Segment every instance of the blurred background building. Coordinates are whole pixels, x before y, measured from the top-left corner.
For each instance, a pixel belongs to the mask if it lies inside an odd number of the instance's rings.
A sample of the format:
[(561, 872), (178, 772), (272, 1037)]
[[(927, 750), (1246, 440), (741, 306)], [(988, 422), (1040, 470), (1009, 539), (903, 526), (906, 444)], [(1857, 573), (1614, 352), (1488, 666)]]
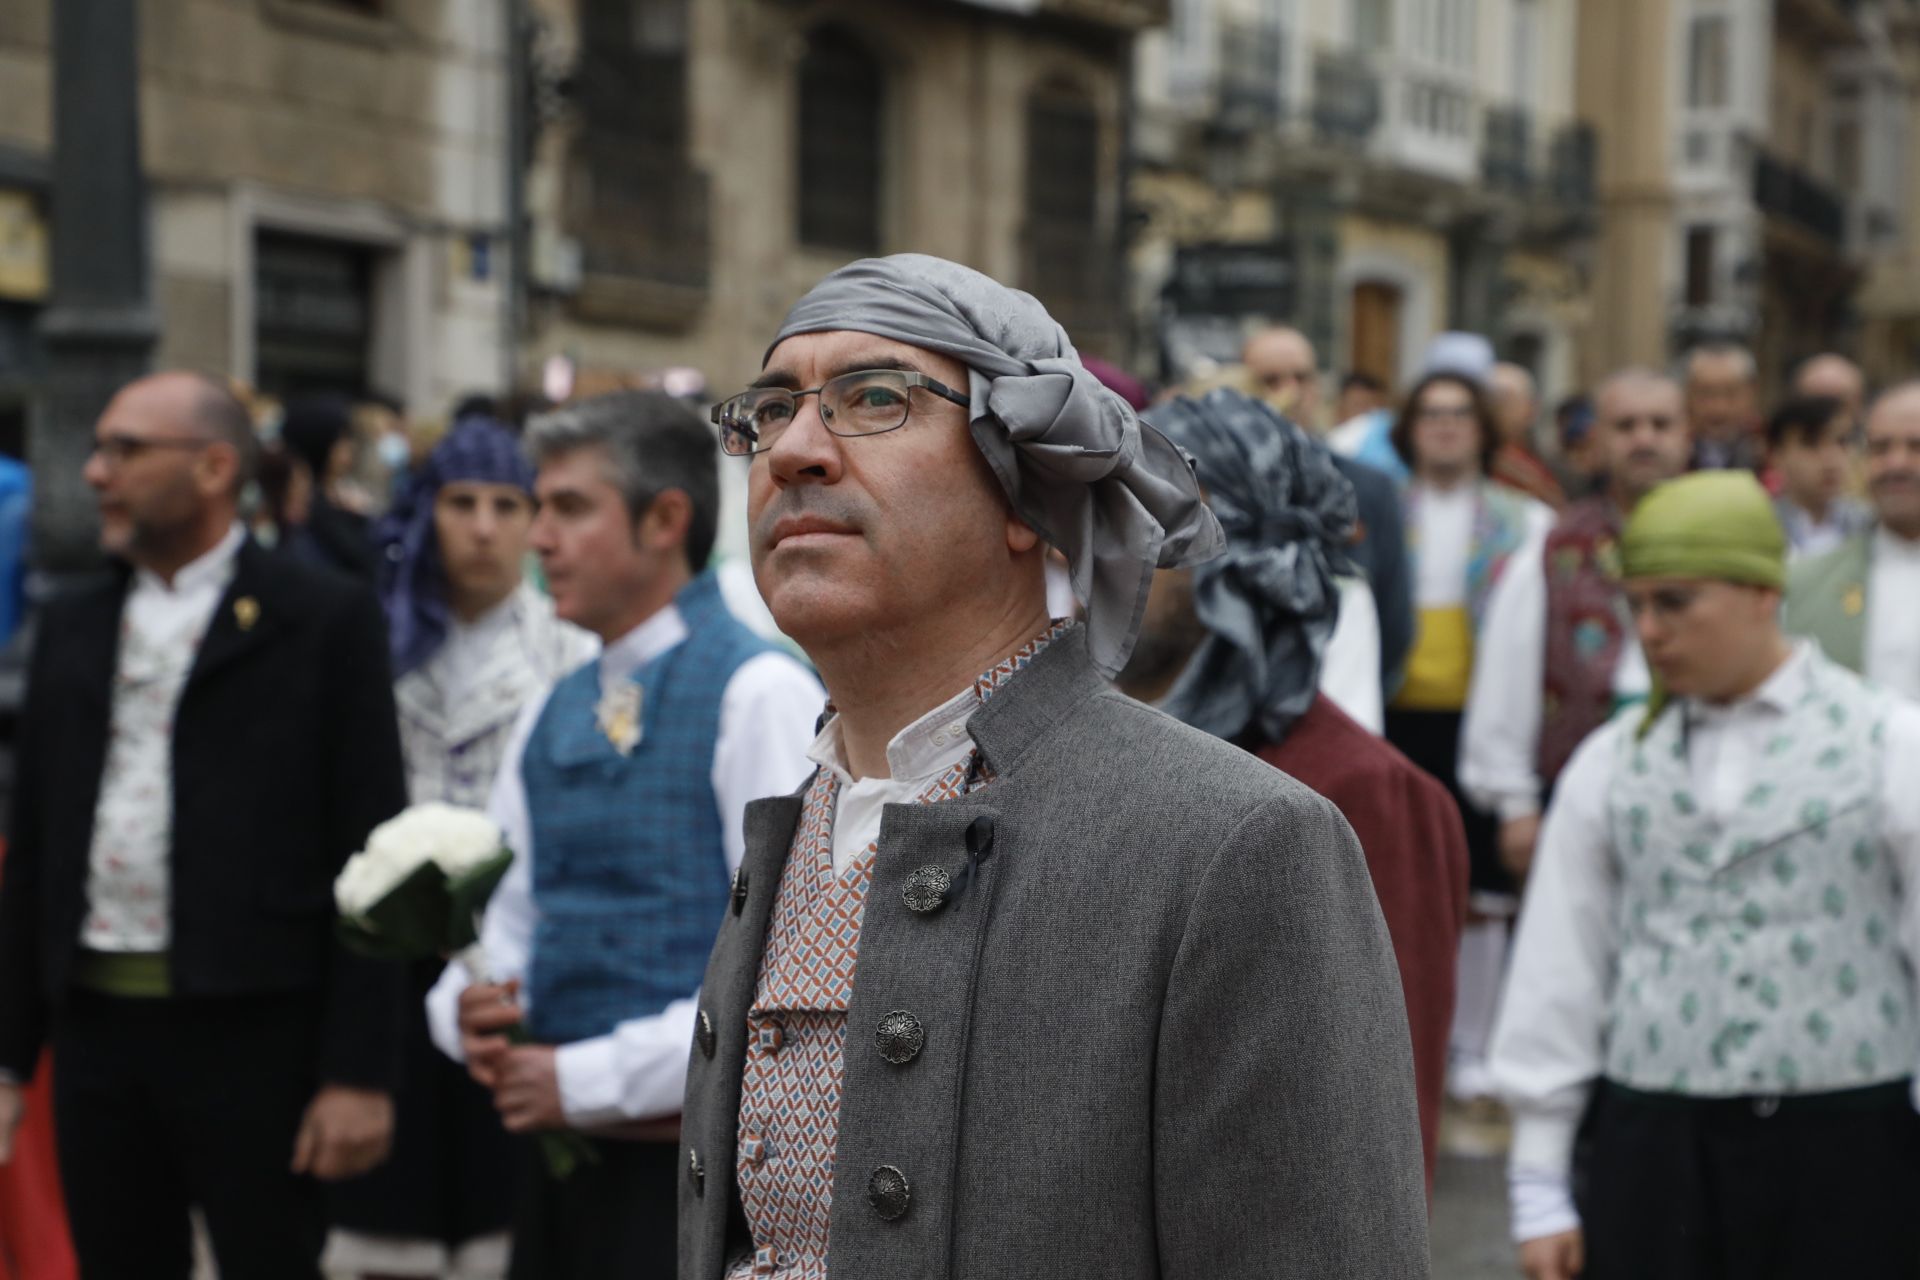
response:
[(1134, 299), (1153, 319), (1150, 343), (1169, 376), (1198, 361), (1236, 359), (1248, 311), (1298, 325), (1335, 369), (1365, 371), (1393, 386), (1413, 375), (1429, 337), (1451, 327), (1486, 332), (1510, 356), (1561, 386), (1577, 378), (1577, 343), (1591, 321), (1587, 287), (1595, 222), (1595, 136), (1575, 111), (1576, 0), (1175, 0), (1170, 26), (1140, 41), (1134, 138)]
[[(1660, 363), (1709, 333), (1757, 341), (1770, 386), (1797, 357), (1840, 340), (1884, 380), (1920, 366), (1920, 164), (1920, 0), (492, 0), (143, 0), (136, 85), (156, 362), (231, 375), (276, 395), (316, 387), (386, 394), (431, 413), (463, 392), (537, 388), (557, 366), (563, 387), (587, 391), (675, 366), (729, 384), (757, 367), (760, 339), (807, 284), (852, 256), (915, 249), (958, 258), (1037, 292), (1085, 349), (1165, 379), (1235, 356), (1249, 328), (1284, 319), (1313, 337), (1326, 367), (1404, 383), (1434, 332), (1482, 330), (1556, 395), (1628, 360)], [(0, 451), (21, 452), (28, 411), (47, 385), (55, 70), (89, 51), (55, 49), (55, 0), (0, 0)]]

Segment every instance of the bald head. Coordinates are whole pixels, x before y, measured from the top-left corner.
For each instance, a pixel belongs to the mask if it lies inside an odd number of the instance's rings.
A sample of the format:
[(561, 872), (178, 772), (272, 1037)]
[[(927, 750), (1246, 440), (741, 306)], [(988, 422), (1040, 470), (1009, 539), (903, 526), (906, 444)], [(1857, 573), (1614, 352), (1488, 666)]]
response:
[(1751, 351), (1733, 343), (1708, 343), (1692, 349), (1685, 362), (1688, 416), (1697, 434), (1721, 444), (1730, 444), (1752, 432), (1758, 420), (1757, 367)]
[(1803, 398), (1823, 397), (1839, 401), (1850, 424), (1858, 424), (1865, 406), (1866, 384), (1864, 373), (1855, 362), (1837, 353), (1823, 353), (1806, 360), (1797, 371), (1793, 385), (1794, 395)]
[(1902, 538), (1920, 541), (1920, 381), (1910, 381), (1891, 388), (1874, 401), (1866, 422), (1866, 472), (1869, 495), (1881, 524)]
[(1494, 364), (1488, 379), (1489, 395), (1496, 423), (1503, 441), (1526, 443), (1537, 420), (1539, 407), (1536, 381), (1525, 367), (1509, 362)]
[(1319, 394), (1317, 356), (1312, 344), (1299, 330), (1285, 326), (1276, 326), (1254, 334), (1243, 345), (1242, 359), (1264, 398), (1276, 408), (1305, 425), (1317, 425)]
[(109, 402), (95, 426), (95, 447), (83, 473), (99, 504), (102, 549), (165, 577), (219, 543), (236, 520), (239, 492), (249, 472), (255, 449), (251, 422), (245, 410), (225, 387), (200, 375), (175, 371), (146, 376), (124, 386)]
[(1610, 496), (1623, 511), (1630, 511), (1650, 489), (1685, 472), (1692, 445), (1680, 384), (1670, 376), (1650, 369), (1634, 367), (1617, 371), (1602, 381), (1595, 394), (1595, 423), (1592, 434), (1594, 459), (1607, 478)]

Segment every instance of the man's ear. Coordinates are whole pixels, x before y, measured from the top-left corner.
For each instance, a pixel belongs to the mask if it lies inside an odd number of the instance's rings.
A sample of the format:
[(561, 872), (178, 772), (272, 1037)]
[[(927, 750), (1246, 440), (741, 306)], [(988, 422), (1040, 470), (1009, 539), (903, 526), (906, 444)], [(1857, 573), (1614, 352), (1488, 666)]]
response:
[(195, 464), (195, 475), (201, 489), (210, 495), (223, 495), (235, 493), (239, 490), (240, 454), (230, 442), (218, 441), (201, 450)]
[(636, 546), (651, 550), (665, 550), (685, 543), (693, 514), (691, 499), (683, 490), (670, 489), (658, 494), (635, 523), (634, 538)]
[(1016, 555), (1024, 554), (1034, 549), (1041, 542), (1040, 535), (1010, 510), (1006, 518), (1006, 537), (1009, 550)]

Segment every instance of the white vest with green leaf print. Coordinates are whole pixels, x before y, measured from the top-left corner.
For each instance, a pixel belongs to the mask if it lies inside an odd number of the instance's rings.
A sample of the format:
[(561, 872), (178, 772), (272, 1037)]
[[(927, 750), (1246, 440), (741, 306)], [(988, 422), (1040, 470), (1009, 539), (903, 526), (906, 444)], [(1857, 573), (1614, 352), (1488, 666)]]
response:
[(1615, 863), (1622, 887), (1617, 925), (1620, 948), (1607, 1019), (1607, 1076), (1631, 1088), (1703, 1096), (1804, 1093), (1860, 1087), (1911, 1075), (1920, 1052), (1913, 979), (1897, 941), (1901, 886), (1879, 839), (1882, 719), (1876, 704), (1887, 696), (1815, 652), (1804, 696), (1777, 725), (1740, 807), (1722, 823), (1704, 812), (1691, 793), (1681, 706), (1670, 707), (1642, 740), (1623, 733), (1609, 804)]

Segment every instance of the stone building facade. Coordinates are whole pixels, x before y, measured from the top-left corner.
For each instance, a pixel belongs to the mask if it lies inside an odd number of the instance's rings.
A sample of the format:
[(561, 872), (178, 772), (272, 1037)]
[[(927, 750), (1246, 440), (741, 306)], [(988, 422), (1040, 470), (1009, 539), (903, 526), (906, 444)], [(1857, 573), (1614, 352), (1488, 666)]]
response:
[[(155, 362), (236, 377), (280, 395), (317, 388), (386, 393), (430, 413), (464, 390), (496, 388), (507, 379), (508, 15), (506, 0), (148, 0), (139, 11), (142, 145), (150, 192), (153, 295), (162, 328)], [(0, 1), (0, 158), (0, 200), (43, 201), (35, 179), (54, 140), (51, 135), (51, 0)], [(10, 299), (29, 314), (37, 298)]]
[(1433, 334), (1454, 327), (1486, 332), (1507, 355), (1532, 367), (1551, 392), (1581, 377), (1578, 355), (1589, 319), (1586, 256), (1593, 228), (1593, 145), (1574, 101), (1576, 8), (1572, 0), (1176, 0), (1168, 29), (1141, 40), (1138, 56), (1133, 255), (1136, 306), (1153, 318), (1145, 346), (1171, 377), (1204, 360), (1230, 360), (1247, 327), (1283, 319), (1307, 332), (1333, 371), (1360, 370), (1404, 386)]
[(685, 366), (724, 386), (750, 379), (784, 310), (820, 276), (857, 256), (915, 250), (957, 259), (1039, 294), (1087, 351), (1113, 354), (1124, 341), (1119, 253), (1128, 53), (1135, 32), (1163, 18), (1166, 0), (529, 0), (536, 128), (527, 189), (529, 240), (523, 371), (563, 356), (588, 384), (641, 371)]

